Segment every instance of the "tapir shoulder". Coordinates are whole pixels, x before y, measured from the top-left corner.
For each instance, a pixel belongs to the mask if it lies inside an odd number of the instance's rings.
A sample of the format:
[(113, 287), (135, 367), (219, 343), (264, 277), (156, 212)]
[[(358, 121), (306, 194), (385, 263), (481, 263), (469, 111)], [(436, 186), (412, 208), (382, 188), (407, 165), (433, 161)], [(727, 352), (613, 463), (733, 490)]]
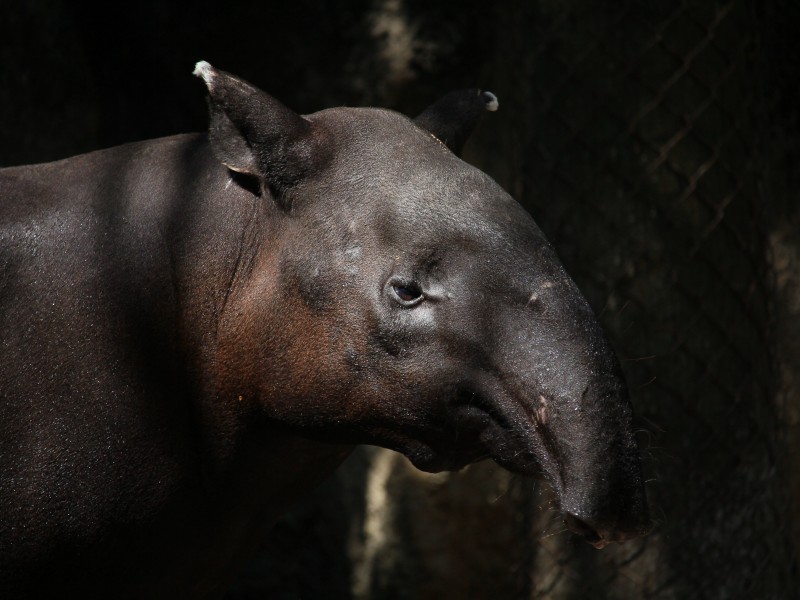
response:
[(151, 197), (155, 188), (163, 187), (185, 175), (196, 171), (204, 153), (210, 155), (204, 134), (184, 134), (168, 137), (130, 143), (51, 162), (2, 168), (0, 172), (0, 223), (18, 222), (33, 218), (44, 213), (74, 209), (82, 205), (99, 206), (130, 198), (130, 192), (149, 190)]

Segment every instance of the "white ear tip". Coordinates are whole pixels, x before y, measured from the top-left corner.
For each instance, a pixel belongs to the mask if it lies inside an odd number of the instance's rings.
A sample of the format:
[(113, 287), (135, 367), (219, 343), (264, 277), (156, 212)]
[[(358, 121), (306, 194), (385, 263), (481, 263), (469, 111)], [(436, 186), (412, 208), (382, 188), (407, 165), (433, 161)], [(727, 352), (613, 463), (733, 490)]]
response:
[(482, 92), (483, 97), (486, 102), (485, 107), (487, 111), (493, 112), (498, 110), (499, 106), (499, 102), (497, 97), (491, 92), (487, 91)]
[(214, 69), (211, 64), (206, 61), (200, 61), (196, 63), (193, 74), (203, 79), (206, 85), (210, 86), (212, 82), (213, 78), (215, 74)]

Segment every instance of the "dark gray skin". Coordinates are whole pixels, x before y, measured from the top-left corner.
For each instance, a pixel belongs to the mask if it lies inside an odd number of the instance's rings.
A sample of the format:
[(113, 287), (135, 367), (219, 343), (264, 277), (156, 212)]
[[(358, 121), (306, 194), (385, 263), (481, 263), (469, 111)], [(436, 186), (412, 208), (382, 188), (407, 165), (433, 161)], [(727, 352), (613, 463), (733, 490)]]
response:
[(567, 525), (596, 546), (644, 535), (650, 528), (629, 401), (616, 359), (587, 304), (530, 216), (489, 177), (461, 161), (455, 153), (489, 98), (476, 92), (444, 100), (413, 121), (388, 110), (339, 108), (300, 117), (257, 89), (202, 62), (196, 71), (210, 88), (211, 134), (179, 136), (133, 144), (46, 164), (0, 170), (0, 541), (0, 598), (80, 594), (85, 597), (203, 598), (218, 595), (282, 512), (339, 465), (356, 444), (374, 444), (402, 452), (422, 471), (451, 470), (488, 457), (517, 473), (546, 475), (556, 490)]

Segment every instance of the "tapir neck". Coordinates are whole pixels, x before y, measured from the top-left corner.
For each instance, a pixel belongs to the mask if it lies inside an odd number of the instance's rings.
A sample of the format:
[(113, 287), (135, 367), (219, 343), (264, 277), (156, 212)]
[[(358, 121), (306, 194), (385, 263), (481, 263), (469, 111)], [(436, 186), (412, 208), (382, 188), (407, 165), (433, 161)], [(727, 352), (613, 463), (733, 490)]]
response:
[[(194, 453), (208, 480), (228, 481), (235, 476), (252, 486), (256, 472), (263, 472), (265, 486), (286, 487), (279, 475), (282, 467), (295, 461), (309, 463), (309, 482), (332, 471), (349, 450), (278, 434), (257, 418), (255, 405), (240, 401), (236, 380), (230, 378), (231, 370), (221, 360), (241, 360), (242, 356), (219, 356), (220, 322), (241, 283), (250, 278), (255, 256), (264, 242), (278, 243), (281, 212), (269, 199), (256, 195), (233, 180), (229, 171), (216, 160), (204, 135), (182, 135), (123, 146), (70, 159), (60, 170), (62, 181), (74, 179), (80, 187), (79, 176), (88, 161), (110, 177), (78, 196), (93, 198), (93, 211), (100, 214), (102, 233), (115, 254), (115, 277), (135, 280), (130, 301), (140, 307), (152, 336), (161, 336), (159, 347), (168, 348), (173, 410), (184, 412)], [(245, 467), (238, 463), (246, 449), (254, 450)], [(281, 456), (281, 466), (256, 458)], [(292, 446), (292, 453), (280, 452), (281, 448)], [(257, 448), (270, 448), (271, 452), (261, 452)]]
[[(169, 227), (172, 233), (168, 241), (178, 308), (180, 346), (196, 387), (192, 393), (200, 449), (213, 472), (221, 474), (242, 460), (242, 452), (254, 451), (247, 459), (251, 472), (245, 477), (252, 477), (254, 471), (263, 470), (265, 479), (276, 476), (284, 466), (303, 463), (303, 472), (310, 474), (309, 482), (330, 472), (349, 454), (351, 447), (323, 444), (275, 430), (259, 416), (259, 407), (243, 381), (255, 372), (269, 370), (269, 365), (253, 364), (245, 354), (220, 351), (220, 341), (225, 335), (225, 316), (242, 308), (234, 301), (254, 278), (271, 278), (269, 265), (280, 242), (285, 215), (271, 198), (257, 195), (237, 182), (213, 155), (204, 137), (186, 136), (178, 154), (186, 164), (179, 170), (188, 174), (183, 182), (171, 182), (175, 190), (164, 197), (174, 198)], [(271, 297), (256, 298), (259, 303), (269, 304)], [(281, 465), (272, 464), (276, 456), (280, 457)], [(256, 448), (268, 448), (269, 452), (260, 452)], [(259, 462), (258, 455), (270, 458)], [(234, 368), (229, 363), (245, 366)], [(291, 446), (293, 450), (280, 452)]]

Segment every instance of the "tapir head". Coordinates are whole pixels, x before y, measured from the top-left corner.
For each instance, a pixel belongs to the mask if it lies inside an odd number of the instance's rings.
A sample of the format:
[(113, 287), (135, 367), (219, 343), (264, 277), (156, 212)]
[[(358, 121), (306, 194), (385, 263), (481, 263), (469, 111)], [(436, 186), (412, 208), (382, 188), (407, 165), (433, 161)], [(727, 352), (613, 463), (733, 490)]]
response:
[(384, 446), (402, 452), (422, 471), (456, 469), (488, 457), (512, 471), (529, 474), (544, 473), (555, 488), (568, 526), (597, 546), (645, 534), (650, 526), (629, 400), (619, 365), (589, 307), (532, 218), (489, 177), (456, 156), (480, 113), (497, 107), (495, 96), (478, 90), (451, 93), (414, 120), (384, 109), (335, 108), (301, 117), (246, 82), (201, 62), (196, 71), (209, 88), (211, 115), (210, 142), (216, 156), (232, 173), (232, 179), (258, 196), (265, 222), (247, 275), (242, 277), (221, 323), (220, 346), (227, 349), (225, 375), (272, 422), (312, 437)]

